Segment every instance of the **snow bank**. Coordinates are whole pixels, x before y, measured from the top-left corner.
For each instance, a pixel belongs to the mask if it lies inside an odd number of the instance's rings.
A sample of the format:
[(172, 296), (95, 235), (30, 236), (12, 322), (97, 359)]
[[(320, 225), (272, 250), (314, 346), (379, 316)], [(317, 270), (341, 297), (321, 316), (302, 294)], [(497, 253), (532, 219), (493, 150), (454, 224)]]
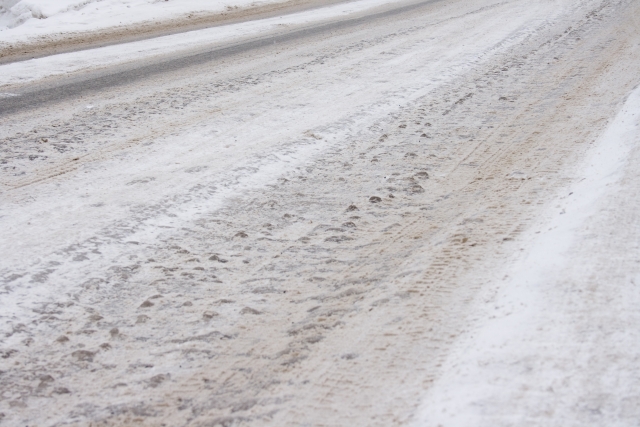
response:
[(87, 4), (92, 2), (92, 0), (56, 0), (55, 2), (42, 0), (0, 0), (0, 4), (3, 10), (8, 16), (14, 20), (10, 25), (16, 26), (31, 18), (41, 19), (45, 19), (51, 16), (68, 11), (81, 8)]
[(13, 37), (20, 35), (24, 36), (47, 35), (59, 33), (93, 30), (157, 20), (165, 20), (194, 13), (206, 13), (219, 12), (235, 8), (281, 2), (285, 0), (264, 0), (260, 1), (248, 0), (0, 0), (0, 41), (11, 42)]

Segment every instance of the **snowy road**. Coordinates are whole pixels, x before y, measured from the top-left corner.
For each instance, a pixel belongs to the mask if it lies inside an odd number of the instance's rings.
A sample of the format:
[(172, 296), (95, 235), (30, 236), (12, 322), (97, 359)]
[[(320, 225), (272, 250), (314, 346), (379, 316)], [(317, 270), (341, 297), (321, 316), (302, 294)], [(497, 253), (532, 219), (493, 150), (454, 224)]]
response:
[(636, 288), (638, 268), (637, 174), (640, 66), (640, 3), (632, 0), (444, 1), (378, 4), (374, 7), (328, 12), (284, 17), (287, 23), (245, 23), (192, 34), (202, 44), (186, 49), (180, 35), (116, 47), (127, 61), (117, 59), (112, 47), (0, 66), (0, 242), (0, 424), (13, 425), (374, 426), (636, 425), (640, 354)]

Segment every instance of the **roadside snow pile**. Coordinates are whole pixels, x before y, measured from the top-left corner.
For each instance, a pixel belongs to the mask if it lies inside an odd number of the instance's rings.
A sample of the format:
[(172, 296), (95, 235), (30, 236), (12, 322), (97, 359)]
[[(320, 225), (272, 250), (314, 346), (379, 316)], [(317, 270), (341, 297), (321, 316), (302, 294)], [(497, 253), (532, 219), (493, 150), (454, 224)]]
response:
[(219, 12), (236, 8), (268, 3), (276, 3), (284, 0), (270, 0), (257, 2), (252, 0), (0, 0), (0, 32), (5, 36), (9, 33), (26, 33), (43, 35), (47, 34), (74, 31), (84, 31), (155, 20), (164, 20), (195, 13)]
[[(23, 24), (31, 19), (46, 19), (62, 13), (79, 10), (89, 5), (89, 4), (98, 2), (100, 0), (57, 0), (53, 1), (49, 0), (0, 0), (0, 30), (5, 30), (14, 28)], [(125, 5), (125, 1), (111, 1), (109, 6), (113, 7), (114, 3), (121, 3), (115, 5), (121, 7)]]
[(84, 0), (56, 0), (55, 2), (39, 0), (41, 1), (0, 0), (0, 10), (7, 15), (7, 21), (14, 20), (8, 24), (14, 27), (21, 24), (32, 18), (43, 19), (57, 14), (66, 11), (81, 7), (91, 2)]

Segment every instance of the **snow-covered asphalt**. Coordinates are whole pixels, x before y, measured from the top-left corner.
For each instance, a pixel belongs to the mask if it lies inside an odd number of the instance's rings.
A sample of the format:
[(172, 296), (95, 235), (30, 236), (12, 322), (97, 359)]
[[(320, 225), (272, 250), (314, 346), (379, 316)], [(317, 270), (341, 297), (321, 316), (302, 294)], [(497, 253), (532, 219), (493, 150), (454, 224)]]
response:
[(640, 417), (640, 255), (640, 194), (640, 2), (629, 0), (442, 0), (425, 2), (353, 2), (305, 12), (0, 66), (0, 425), (297, 426), (634, 426)]

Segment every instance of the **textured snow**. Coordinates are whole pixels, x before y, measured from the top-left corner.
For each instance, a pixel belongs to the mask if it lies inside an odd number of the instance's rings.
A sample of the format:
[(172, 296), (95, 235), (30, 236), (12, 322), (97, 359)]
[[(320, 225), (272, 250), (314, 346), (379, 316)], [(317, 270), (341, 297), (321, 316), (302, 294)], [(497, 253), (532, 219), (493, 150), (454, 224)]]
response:
[[(558, 20), (559, 5), (546, 1), (524, 8), (515, 2), (501, 8), (509, 19), (482, 10), (439, 22), (433, 39), (408, 35), (400, 46), (380, 45), (375, 54), (355, 52), (308, 67), (292, 77), (285, 74), (230, 94), (214, 95), (194, 91), (190, 113), (220, 107), (190, 122), (181, 110), (160, 116), (165, 123), (182, 123), (173, 130), (146, 138), (154, 144), (129, 146), (118, 156), (83, 161), (82, 169), (66, 175), (61, 183), (44, 182), (28, 190), (31, 202), (7, 202), (2, 208), (4, 245), (2, 263), (6, 271), (20, 270), (33, 274), (58, 264), (50, 282), (28, 281), (28, 275), (0, 303), (8, 324), (35, 324), (33, 307), (66, 295), (80, 295), (85, 279), (143, 253), (138, 247), (151, 251), (169, 226), (184, 230), (235, 199), (275, 183), (279, 176), (291, 178), (320, 155), (347, 141), (360, 141), (379, 131), (380, 118), (390, 116), (426, 120), (423, 116), (402, 116), (404, 108), (486, 61), (495, 53), (522, 42), (536, 28), (531, 22)], [(465, 332), (456, 340), (415, 421), (415, 426), (461, 426), (544, 425), (548, 426), (615, 425), (619, 413), (631, 419), (633, 387), (640, 377), (634, 355), (640, 354), (638, 328), (620, 328), (618, 335), (610, 333), (624, 321), (638, 326), (639, 293), (634, 290), (636, 277), (609, 275), (607, 303), (593, 297), (589, 275), (595, 269), (605, 269), (606, 259), (627, 260), (633, 255), (624, 245), (635, 229), (622, 223), (613, 228), (624, 232), (614, 237), (600, 221), (601, 213), (639, 205), (638, 197), (623, 198), (623, 191), (640, 188), (632, 156), (640, 142), (640, 90), (636, 90), (592, 149), (585, 165), (571, 172), (570, 187), (563, 190), (545, 212), (514, 244), (517, 251), (506, 267), (497, 267), (469, 314)], [(381, 5), (382, 0), (363, 0), (310, 12), (175, 35), (116, 46), (64, 54), (0, 66), (0, 85), (27, 84), (44, 78), (188, 51), (193, 47), (235, 42), (277, 30), (279, 25), (303, 25), (333, 19)], [(110, 26), (121, 19), (144, 20), (175, 16), (204, 6), (202, 0), (61, 2), (0, 0), (4, 28), (0, 40), (54, 31)], [(92, 238), (116, 223), (136, 230), (101, 245), (102, 253), (80, 268), (63, 249)], [(342, 384), (369, 384), (356, 392), (418, 395), (409, 386), (383, 382), (393, 365), (379, 363), (388, 369), (370, 370), (359, 376), (355, 364)], [(35, 355), (60, 333), (52, 322), (51, 332), (33, 329), (37, 341), (28, 349), (21, 332), (7, 338), (8, 344)], [(120, 107), (107, 97), (90, 99), (69, 113), (81, 117), (85, 108), (112, 119)], [(180, 380), (182, 366), (157, 352), (154, 373), (170, 372), (175, 381)], [(203, 182), (218, 186), (215, 194), (184, 199), (178, 197)], [(81, 398), (110, 403), (127, 397), (96, 389)], [(164, 206), (162, 211), (141, 221), (130, 212), (136, 206)], [(80, 125), (74, 135), (91, 144), (102, 135)], [(606, 250), (591, 252), (583, 247), (587, 233)], [(148, 357), (148, 344), (126, 349), (129, 355)], [(142, 88), (134, 95), (155, 101), (167, 96), (167, 91), (147, 95)], [(96, 349), (100, 338), (76, 334), (75, 338)], [(447, 175), (432, 173), (432, 189), (445, 185)], [(175, 321), (167, 331), (181, 333), (193, 325)], [(0, 99), (20, 96), (15, 88), (0, 89)], [(195, 74), (188, 87), (204, 87), (205, 76)], [(308, 50), (319, 58), (325, 46), (316, 40)], [(371, 326), (378, 317), (367, 317), (362, 330), (383, 334)], [(233, 66), (215, 68), (236, 83)], [(119, 119), (127, 132), (138, 131), (136, 122)], [(412, 369), (431, 362), (426, 355), (419, 363), (401, 362)], [(206, 2), (207, 11), (227, 7), (221, 2)], [(125, 360), (122, 341), (114, 341), (120, 361)], [(424, 268), (424, 258), (417, 255), (410, 268)], [(496, 78), (495, 99), (506, 90)], [(553, 174), (538, 173), (532, 179), (556, 179)], [(375, 189), (383, 179), (382, 170), (370, 185)], [(237, 273), (229, 283), (248, 277), (250, 273)], [(298, 55), (278, 65), (297, 65)], [(103, 376), (116, 384), (115, 369)], [(618, 239), (621, 247), (613, 251), (607, 244)], [(155, 390), (136, 389), (145, 399)], [(467, 91), (450, 92), (452, 102)], [(329, 377), (318, 363), (312, 371)], [(356, 333), (339, 337), (351, 344)], [(114, 140), (121, 141), (127, 133), (120, 129)], [(363, 416), (378, 410), (373, 406), (361, 411)], [(613, 399), (622, 402), (611, 416)], [(269, 61), (263, 59), (255, 69), (267, 68)], [(136, 308), (116, 319), (130, 319)], [(382, 338), (395, 345), (403, 338)], [(119, 103), (133, 102), (120, 93)], [(283, 305), (273, 312), (284, 313), (289, 307)], [(141, 296), (148, 290), (131, 286)], [(538, 61), (529, 72), (539, 74)], [(447, 133), (461, 124), (453, 120)], [(609, 423), (596, 422), (603, 413)], [(325, 354), (317, 359), (335, 363)], [(119, 326), (124, 331), (133, 331), (134, 326)], [(623, 273), (634, 274), (638, 269), (628, 268)], [(548, 424), (538, 422), (548, 413)], [(386, 151), (396, 149), (387, 141)], [(309, 193), (324, 189), (309, 187)], [(254, 298), (238, 292), (239, 298)]]
[[(479, 298), (473, 317), (478, 319), (448, 358), (443, 374), (424, 400), (423, 408), (414, 425), (455, 427), (515, 425), (546, 413), (550, 426), (596, 425), (604, 417), (613, 425), (624, 425), (639, 410), (628, 406), (637, 393), (634, 380), (638, 377), (637, 356), (640, 352), (637, 327), (640, 298), (635, 284), (639, 278), (629, 267), (618, 269), (619, 277), (598, 278), (598, 271), (606, 271), (608, 261), (613, 265), (625, 260), (633, 260), (638, 244), (627, 224), (616, 222), (606, 213), (620, 211), (638, 201), (622, 195), (638, 181), (638, 173), (633, 167), (633, 155), (640, 143), (640, 89), (636, 89), (576, 173), (578, 183), (572, 186), (569, 193), (560, 194), (538, 225), (525, 236), (521, 245), (524, 249), (511, 268), (503, 272), (502, 277)], [(608, 237), (625, 228), (626, 238)], [(591, 389), (597, 390), (598, 399), (588, 398)], [(624, 251), (625, 240), (629, 240), (632, 251)], [(595, 242), (590, 246), (585, 243), (585, 237)], [(598, 303), (599, 296), (606, 299), (606, 304)], [(611, 251), (610, 238), (615, 249)]]

